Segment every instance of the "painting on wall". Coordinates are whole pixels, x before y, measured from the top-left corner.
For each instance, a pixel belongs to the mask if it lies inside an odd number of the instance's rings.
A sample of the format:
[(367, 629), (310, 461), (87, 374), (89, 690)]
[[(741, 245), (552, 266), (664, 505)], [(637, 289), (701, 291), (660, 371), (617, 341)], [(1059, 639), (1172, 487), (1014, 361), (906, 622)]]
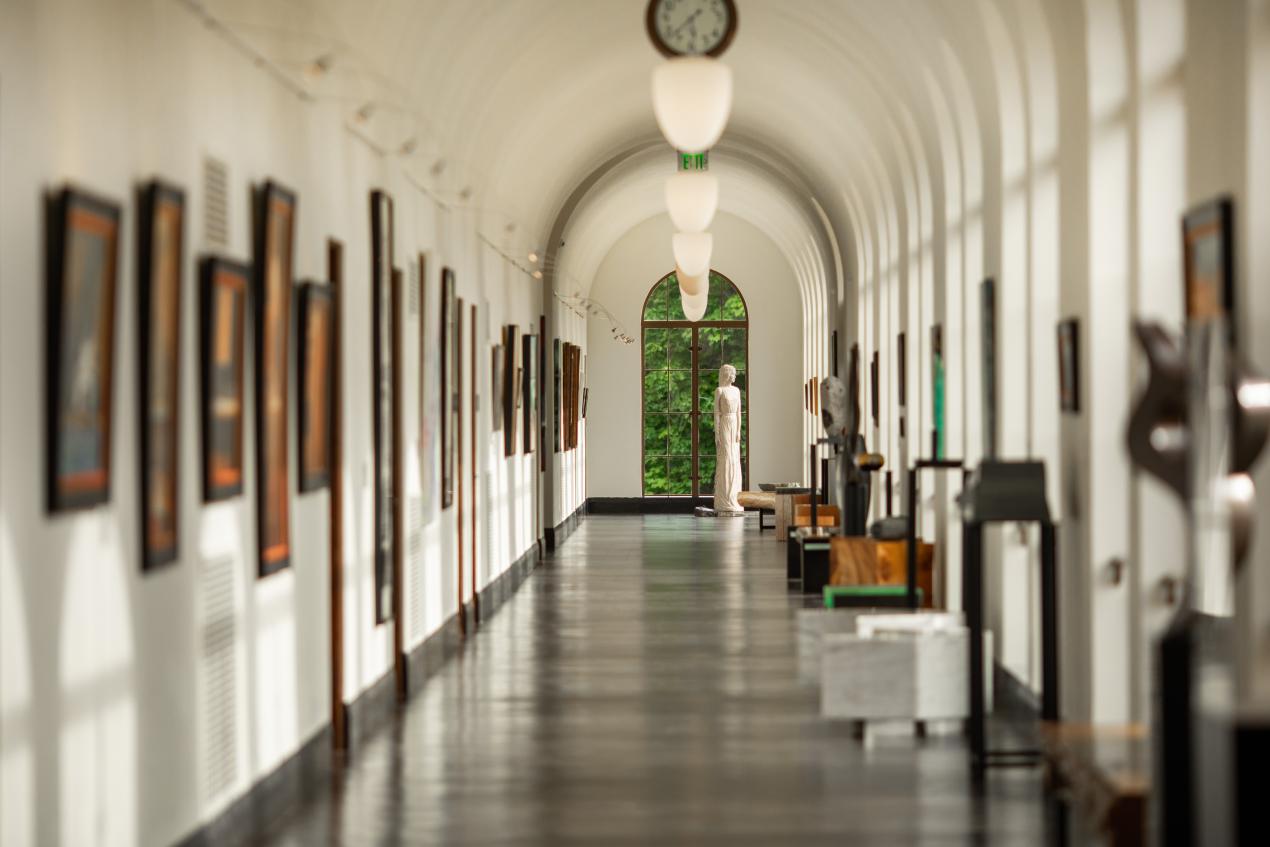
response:
[(203, 498), (207, 503), (223, 500), (242, 494), (244, 473), (243, 433), (245, 354), (245, 319), (251, 271), (246, 266), (223, 258), (209, 257), (201, 262), (200, 351), (203, 487)]
[(1059, 367), (1059, 389), (1060, 411), (1074, 413), (1080, 412), (1079, 357), (1079, 324), (1075, 317), (1060, 322), (1057, 328), (1058, 359)]
[[(493, 345), (491, 349), (491, 397), (501, 398), (503, 394), (505, 376), (503, 371), (504, 365), (503, 351), (501, 345)], [(504, 408), (502, 402), (493, 402), (491, 407), (492, 431), (501, 431), (503, 424), (503, 418)]]
[(395, 551), (394, 502), (393, 493), (395, 453), (394, 424), (395, 404), (395, 340), (394, 269), (392, 263), (394, 253), (393, 200), (385, 191), (375, 190), (370, 193), (372, 328), (372, 401), (374, 468), (374, 522), (375, 552), (374, 567), (376, 624), (382, 623), (392, 618), (393, 579)]
[(258, 508), (258, 574), (263, 577), (288, 567), (290, 559), (289, 526), (288, 421), (288, 368), (290, 309), (293, 292), (293, 252), (296, 199), (292, 192), (271, 181), (258, 191), (255, 236), (256, 312), (256, 417)]
[(1227, 321), (1226, 329), (1231, 347), (1235, 345), (1234, 289), (1233, 201), (1227, 197), (1220, 197), (1196, 207), (1187, 213), (1183, 220), (1183, 250), (1186, 317), (1188, 322), (1209, 322), (1220, 318)]
[(563, 399), (562, 394), (563, 389), (562, 358), (562, 342), (558, 338), (553, 340), (554, 384), (553, 416), (554, 426), (554, 452), (558, 453), (562, 451), (562, 440), (563, 424), (561, 416)]
[(902, 440), (906, 438), (907, 404), (907, 384), (906, 373), (907, 365), (906, 342), (906, 333), (900, 332), (897, 338), (897, 390), (899, 417), (898, 423), (899, 431), (899, 438)]
[(880, 426), (880, 387), (879, 383), (880, 369), (880, 361), (878, 352), (875, 350), (872, 356), (872, 360), (870, 365), (871, 415), (872, 422), (874, 429)]
[(441, 307), (441, 377), (440, 381), (441, 403), (441, 481), (442, 509), (453, 506), (455, 491), (455, 463), (457, 452), (459, 401), (460, 340), (458, 323), (460, 318), (456, 298), (454, 272), (445, 267), (442, 272)]
[(330, 286), (309, 281), (300, 288), (300, 299), (298, 367), (299, 387), (299, 454), (300, 458), (299, 491), (304, 492), (317, 491), (329, 485), (331, 472), (331, 447), (333, 404), (331, 388), (335, 363), (333, 357), (334, 303)]
[(942, 346), (942, 324), (936, 324), (931, 327), (932, 402), (933, 421), (932, 438), (932, 459), (945, 459), (945, 364)]
[(536, 450), (538, 412), (537, 408), (538, 388), (538, 335), (528, 334), (522, 338), (523, 375), (521, 404), (523, 417), (522, 426), (522, 438), (523, 452), (527, 454)]
[(516, 378), (518, 373), (517, 352), (519, 346), (518, 329), (515, 325), (508, 325), (503, 328), (503, 372), (505, 377), (501, 393), (495, 396), (492, 402), (502, 407), (502, 414), (504, 422), (504, 456), (512, 456), (517, 453), (518, 407), (519, 388)]
[(996, 356), (996, 313), (995, 280), (987, 277), (983, 282), (980, 289), (981, 327), (981, 409), (983, 425), (983, 456), (988, 459), (995, 459), (997, 454), (997, 389)]
[(584, 386), (582, 391), (582, 395), (581, 418), (585, 420), (587, 415), (587, 405), (589, 394), (589, 388)]
[(184, 193), (179, 189), (155, 181), (141, 188), (139, 199), (138, 241), (139, 417), (141, 423), (140, 468), (142, 563), (146, 570), (176, 561), (178, 554), (179, 474), (180, 459), (179, 440), (181, 303), (183, 252)]
[(110, 494), (114, 329), (120, 208), (115, 204), (69, 188), (49, 198), (47, 238), (46, 395), (47, 503), (50, 513), (83, 508), (107, 502)]

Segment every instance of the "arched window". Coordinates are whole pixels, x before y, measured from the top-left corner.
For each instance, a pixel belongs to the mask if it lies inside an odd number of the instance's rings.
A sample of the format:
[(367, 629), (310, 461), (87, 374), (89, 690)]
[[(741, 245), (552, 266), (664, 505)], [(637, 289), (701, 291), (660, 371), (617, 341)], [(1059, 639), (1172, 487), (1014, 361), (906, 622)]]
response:
[(728, 278), (712, 270), (707, 310), (701, 321), (689, 322), (683, 313), (675, 272), (666, 275), (653, 286), (645, 301), (642, 319), (642, 422), (643, 444), (642, 489), (644, 496), (712, 496), (715, 470), (713, 403), (719, 368), (725, 363), (734, 365), (744, 401), (741, 444), (743, 487), (748, 484), (748, 311), (740, 291)]

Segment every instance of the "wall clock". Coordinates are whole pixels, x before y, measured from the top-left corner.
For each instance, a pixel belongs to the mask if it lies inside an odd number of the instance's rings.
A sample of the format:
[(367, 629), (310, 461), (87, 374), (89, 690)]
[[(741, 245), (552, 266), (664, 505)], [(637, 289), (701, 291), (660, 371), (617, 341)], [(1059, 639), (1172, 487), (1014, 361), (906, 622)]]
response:
[(649, 0), (646, 17), (648, 35), (656, 48), (665, 56), (703, 56), (718, 57), (728, 48), (735, 34), (737, 26), (737, 13), (733, 0)]

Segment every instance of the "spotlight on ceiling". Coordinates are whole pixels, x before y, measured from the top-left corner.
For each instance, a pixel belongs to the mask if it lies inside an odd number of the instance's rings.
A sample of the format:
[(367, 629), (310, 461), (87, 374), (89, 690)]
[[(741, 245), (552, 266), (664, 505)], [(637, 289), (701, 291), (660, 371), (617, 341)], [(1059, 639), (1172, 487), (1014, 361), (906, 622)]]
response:
[(467, 201), (471, 199), (473, 195), (473, 190), (469, 187), (464, 187), (459, 194), (460, 200)]
[(413, 154), (416, 150), (418, 146), (417, 138), (411, 137), (402, 144), (399, 149), (399, 154), (402, 156), (408, 156)]
[(527, 256), (529, 263), (537, 263), (539, 259), (539, 256), (537, 252), (531, 250)]
[(358, 109), (354, 116), (354, 121), (359, 125), (363, 125), (367, 123), (375, 113), (375, 106), (371, 103), (366, 103)]
[(699, 153), (713, 147), (721, 136), (728, 119), (732, 102), (733, 78), (731, 68), (714, 59), (688, 56), (668, 60), (654, 69), (652, 83), (654, 112), (661, 131), (675, 149), (688, 153)]
[(445, 171), (447, 164), (444, 159), (439, 159), (433, 163), (430, 169), (430, 174), (434, 177), (438, 177)]
[(532, 272), (532, 277), (540, 281), (543, 277), (543, 273), (541, 269), (537, 269)]
[(304, 68), (304, 76), (311, 82), (316, 82), (326, 75), (330, 70), (333, 65), (334, 57), (328, 53), (317, 57), (307, 64)]

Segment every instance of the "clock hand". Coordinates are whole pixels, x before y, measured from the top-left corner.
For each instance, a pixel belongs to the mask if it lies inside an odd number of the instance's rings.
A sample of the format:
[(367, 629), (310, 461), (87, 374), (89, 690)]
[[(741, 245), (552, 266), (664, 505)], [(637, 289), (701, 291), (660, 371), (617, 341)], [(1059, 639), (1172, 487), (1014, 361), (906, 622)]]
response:
[(702, 10), (698, 9), (687, 18), (669, 34), (669, 38), (673, 38), (686, 26), (691, 23), (700, 15)]

